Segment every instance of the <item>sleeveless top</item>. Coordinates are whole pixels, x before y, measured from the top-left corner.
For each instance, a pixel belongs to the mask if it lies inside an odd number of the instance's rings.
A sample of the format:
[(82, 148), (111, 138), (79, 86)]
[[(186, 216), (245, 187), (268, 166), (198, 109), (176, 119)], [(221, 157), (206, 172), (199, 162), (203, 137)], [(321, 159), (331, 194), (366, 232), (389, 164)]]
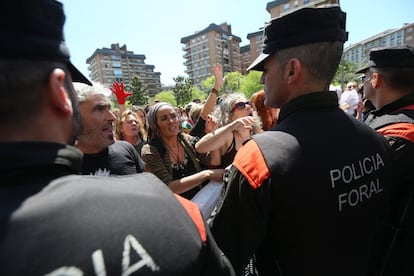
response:
[(233, 137), (232, 142), (225, 152), (221, 157), (221, 163), (220, 168), (225, 168), (232, 164), (232, 163), (237, 152), (236, 145), (235, 137), (233, 133)]

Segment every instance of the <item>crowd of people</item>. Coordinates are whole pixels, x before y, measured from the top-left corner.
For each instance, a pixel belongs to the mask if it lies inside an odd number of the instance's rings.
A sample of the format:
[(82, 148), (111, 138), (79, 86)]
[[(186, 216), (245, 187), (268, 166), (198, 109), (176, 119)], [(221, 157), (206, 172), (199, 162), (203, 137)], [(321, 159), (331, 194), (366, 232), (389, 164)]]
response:
[[(122, 83), (115, 82), (110, 88), (91, 82), (74, 67), (63, 38), (64, 12), (62, 3), (53, 0), (6, 2), (0, 12), (0, 30), (8, 33), (8, 42), (0, 45), (0, 131), (0, 203), (1, 207), (0, 248), (0, 270), (3, 275), (346, 275), (414, 275), (411, 251), (414, 246), (413, 200), (414, 120), (414, 48), (408, 45), (371, 49), (369, 63), (354, 74), (362, 79), (349, 81), (344, 92), (338, 95), (329, 89), (347, 41), (346, 14), (337, 6), (301, 9), (266, 23), (263, 52), (247, 70), (263, 71), (260, 81), (265, 88), (249, 97), (237, 92), (220, 94), (224, 81), (222, 64), (216, 64), (212, 70), (215, 82), (205, 101), (189, 103), (183, 111), (166, 102), (155, 102), (144, 107), (129, 105), (127, 100), (130, 95)], [(222, 183), (223, 193), (208, 222), (192, 199), (211, 182)], [(116, 96), (118, 109), (114, 109), (110, 99), (111, 94)]]

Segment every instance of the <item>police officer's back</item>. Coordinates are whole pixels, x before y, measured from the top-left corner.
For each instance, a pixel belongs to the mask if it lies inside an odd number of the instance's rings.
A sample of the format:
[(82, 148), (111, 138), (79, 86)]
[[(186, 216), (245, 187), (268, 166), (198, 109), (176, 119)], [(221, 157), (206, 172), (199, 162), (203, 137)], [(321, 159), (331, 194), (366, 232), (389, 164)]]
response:
[(211, 237), (199, 210), (194, 204), (175, 195), (155, 176), (147, 173), (115, 177), (79, 176), (83, 153), (72, 146), (76, 138), (80, 124), (79, 112), (72, 80), (91, 84), (69, 61), (69, 53), (63, 41), (63, 30), (64, 17), (62, 4), (53, 0), (16, 0), (12, 1), (2, 1), (0, 11), (0, 31), (4, 39), (0, 45), (0, 192), (0, 275), (233, 275), (232, 269)]
[(262, 81), (266, 95), (265, 104), (271, 107), (280, 107), (279, 119), (276, 127), (264, 133), (256, 135), (238, 151), (231, 169), (225, 198), (214, 220), (212, 231), (219, 245), (235, 267), (236, 273), (240, 271), (250, 257), (255, 254), (260, 275), (320, 275), (366, 275), (377, 230), (383, 218), (389, 181), (389, 148), (384, 139), (366, 126), (343, 112), (338, 106), (336, 94), (327, 90), (342, 56), (343, 44), (347, 37), (345, 30), (345, 14), (337, 7), (315, 9), (306, 8), (271, 21), (266, 27), (264, 53), (251, 65), (249, 69), (263, 71)]
[(375, 130), (384, 135), (393, 150), (393, 181), (390, 205), (390, 220), (384, 228), (384, 238), (380, 247), (377, 251), (379, 259), (373, 270), (384, 275), (414, 275), (414, 269), (414, 219), (414, 197), (414, 173), (412, 169), (414, 159), (414, 47), (407, 45), (397, 45), (399, 46), (374, 48), (370, 52), (370, 62), (357, 72), (365, 74), (364, 87), (364, 93), (366, 98), (371, 101), (375, 108), (367, 117), (365, 122)]

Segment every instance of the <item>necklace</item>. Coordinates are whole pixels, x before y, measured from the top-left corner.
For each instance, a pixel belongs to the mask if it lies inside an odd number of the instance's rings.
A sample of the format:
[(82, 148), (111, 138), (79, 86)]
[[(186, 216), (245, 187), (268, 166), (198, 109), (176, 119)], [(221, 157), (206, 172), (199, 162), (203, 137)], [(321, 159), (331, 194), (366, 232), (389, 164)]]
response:
[(176, 141), (177, 143), (175, 147), (173, 147), (177, 149), (175, 152), (172, 147), (166, 143), (165, 143), (167, 146), (171, 154), (169, 155), (172, 157), (173, 161), (173, 167), (177, 167), (181, 165), (182, 161), (180, 160), (181, 146), (180, 148), (179, 143), (177, 139)]

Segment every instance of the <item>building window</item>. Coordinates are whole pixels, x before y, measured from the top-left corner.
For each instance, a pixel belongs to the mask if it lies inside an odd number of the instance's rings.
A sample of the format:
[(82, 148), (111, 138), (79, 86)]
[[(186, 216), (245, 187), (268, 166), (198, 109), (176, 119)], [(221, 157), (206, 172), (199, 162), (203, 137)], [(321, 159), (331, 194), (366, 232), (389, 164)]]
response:
[(298, 7), (298, 0), (295, 0), (294, 2), (294, 6), (297, 7)]
[(284, 9), (283, 7), (284, 11), (286, 11), (290, 9), (290, 3), (286, 3), (285, 5), (284, 3)]
[(303, 4), (308, 4), (309, 2), (309, 0), (303, 0)]
[(112, 63), (112, 67), (116, 67), (120, 68), (121, 66), (121, 62), (119, 61), (113, 61)]
[(122, 77), (122, 70), (120, 69), (114, 69), (113, 72), (116, 77)]

